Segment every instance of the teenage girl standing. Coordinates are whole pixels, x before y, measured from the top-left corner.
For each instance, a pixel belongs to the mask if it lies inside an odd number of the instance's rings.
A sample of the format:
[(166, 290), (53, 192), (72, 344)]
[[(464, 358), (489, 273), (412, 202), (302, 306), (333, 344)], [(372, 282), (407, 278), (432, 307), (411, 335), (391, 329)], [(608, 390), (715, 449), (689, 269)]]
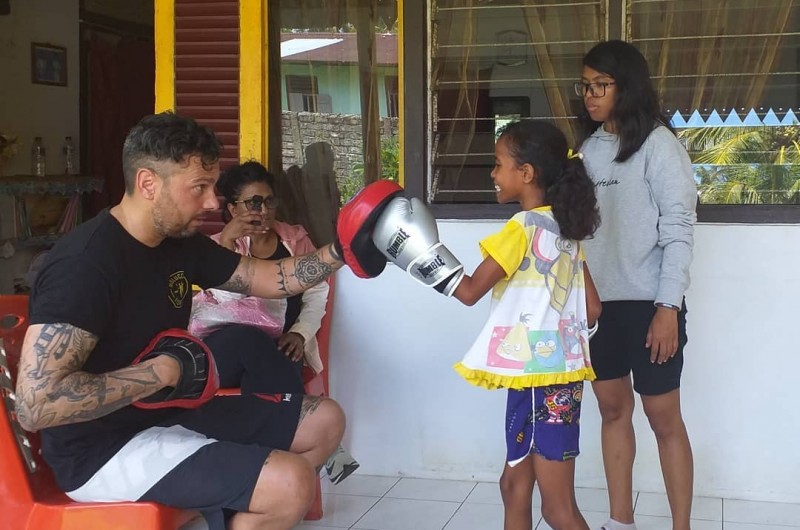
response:
[(632, 495), (632, 472), (635, 450), (633, 422), (634, 390), (638, 393), (656, 439), (673, 521), (673, 530), (689, 530), (693, 482), (693, 463), (691, 447), (681, 413), (679, 389), (686, 341), (684, 294), (689, 285), (697, 195), (690, 159), (661, 111), (644, 56), (633, 46), (621, 41), (607, 41), (594, 46), (583, 59), (582, 79), (575, 87), (586, 107), (580, 118), (584, 136), (581, 148), (589, 175), (595, 183), (602, 222), (593, 239), (584, 242), (587, 261), (603, 304), (598, 331), (592, 341), (592, 359), (597, 378), (593, 385), (602, 417), (602, 451), (611, 507), (610, 520), (602, 528), (606, 530), (634, 530)]

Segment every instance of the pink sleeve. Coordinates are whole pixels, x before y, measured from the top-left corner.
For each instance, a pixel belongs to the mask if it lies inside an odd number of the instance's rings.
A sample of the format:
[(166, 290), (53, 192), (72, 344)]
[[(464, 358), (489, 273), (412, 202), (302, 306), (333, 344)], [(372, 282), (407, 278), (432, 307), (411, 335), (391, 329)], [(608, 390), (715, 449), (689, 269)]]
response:
[[(235, 240), (235, 251), (239, 254), (246, 256), (250, 256), (249, 249), (249, 240), (248, 236), (243, 236)], [(219, 245), (222, 232), (208, 236)]]
[(313, 243), (307, 234), (298, 240), (296, 248), (295, 255), (303, 255), (311, 253), (317, 250)]

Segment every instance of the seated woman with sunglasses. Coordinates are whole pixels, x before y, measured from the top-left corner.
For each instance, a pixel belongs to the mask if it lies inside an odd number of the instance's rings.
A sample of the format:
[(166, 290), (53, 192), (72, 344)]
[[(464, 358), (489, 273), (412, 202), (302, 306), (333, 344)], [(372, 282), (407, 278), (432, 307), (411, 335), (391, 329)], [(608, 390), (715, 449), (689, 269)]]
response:
[[(225, 355), (237, 356), (237, 363), (226, 363), (225, 371), (219, 371), (222, 388), (241, 387), (243, 393), (304, 393), (301, 373), (304, 362), (318, 374), (323, 368), (315, 335), (319, 329), (324, 315), (329, 288), (326, 282), (322, 283), (286, 300), (283, 333), (275, 340), (257, 327), (233, 323), (210, 333), (204, 339), (216, 356)], [(272, 260), (313, 252), (315, 248), (304, 228), (299, 225), (290, 225), (276, 220), (278, 198), (275, 194), (275, 177), (260, 163), (252, 161), (229, 168), (222, 173), (217, 183), (217, 189), (225, 198), (221, 214), (226, 225), (221, 232), (210, 237), (221, 245), (238, 253), (256, 258)], [(331, 481), (338, 484), (359, 466), (348, 452), (340, 447), (324, 465)], [(196, 299), (217, 294), (214, 289), (196, 295)], [(267, 312), (274, 306), (264, 302), (262, 311)]]

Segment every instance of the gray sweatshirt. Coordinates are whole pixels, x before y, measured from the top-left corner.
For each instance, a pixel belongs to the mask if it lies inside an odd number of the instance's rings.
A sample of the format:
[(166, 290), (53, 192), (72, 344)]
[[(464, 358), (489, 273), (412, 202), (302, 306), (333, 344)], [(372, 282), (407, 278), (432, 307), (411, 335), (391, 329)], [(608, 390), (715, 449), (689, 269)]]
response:
[(593, 238), (583, 242), (588, 265), (602, 301), (635, 300), (649, 300), (680, 306), (690, 282), (689, 271), (693, 248), (693, 232), (696, 215), (697, 191), (690, 160), (686, 150), (665, 126), (656, 127), (638, 151), (623, 163), (613, 162), (619, 150), (619, 136), (607, 132), (601, 127), (584, 142), (581, 148), (589, 175), (595, 183), (602, 224)]

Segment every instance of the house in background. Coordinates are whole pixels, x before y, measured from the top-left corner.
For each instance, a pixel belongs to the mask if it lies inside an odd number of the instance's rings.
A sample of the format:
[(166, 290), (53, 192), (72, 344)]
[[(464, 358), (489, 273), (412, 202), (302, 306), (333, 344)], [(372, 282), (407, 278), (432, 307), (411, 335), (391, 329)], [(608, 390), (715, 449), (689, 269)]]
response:
[[(281, 44), (282, 109), (297, 112), (329, 113), (358, 115), (361, 111), (359, 91), (359, 66), (356, 33), (281, 33)], [(397, 34), (377, 34), (375, 40), (376, 60), (374, 64), (378, 82), (377, 89), (380, 117), (397, 118), (399, 101), (397, 38)]]
[[(361, 119), (362, 105), (361, 80), (358, 47), (358, 35), (354, 32), (297, 32), (281, 32), (280, 63), (282, 124), (281, 137), (281, 167), (285, 170), (293, 166), (302, 167), (322, 157), (306, 152), (328, 144), (333, 155), (332, 166), (333, 178), (337, 181), (341, 200), (349, 199), (362, 185), (366, 168), (363, 142), (365, 126)], [(379, 171), (384, 175), (396, 175), (398, 170), (397, 149), (398, 142), (399, 92), (397, 33), (376, 33), (374, 43), (375, 58), (370, 69), (371, 80), (370, 89), (376, 100), (381, 152)]]

